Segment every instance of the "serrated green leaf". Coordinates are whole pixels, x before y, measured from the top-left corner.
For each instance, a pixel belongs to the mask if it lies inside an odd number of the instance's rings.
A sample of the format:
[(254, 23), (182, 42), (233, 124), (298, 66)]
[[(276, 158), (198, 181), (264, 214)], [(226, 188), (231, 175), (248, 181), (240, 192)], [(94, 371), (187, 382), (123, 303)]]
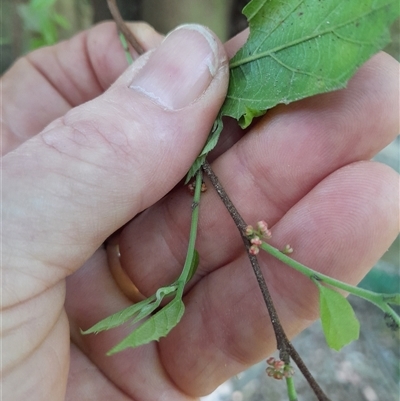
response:
[(117, 327), (132, 319), (132, 325), (149, 315), (158, 308), (165, 296), (171, 295), (177, 291), (178, 286), (174, 283), (168, 286), (163, 287), (157, 290), (156, 294), (138, 303), (132, 305), (102, 320), (84, 332), (81, 329), (81, 334), (85, 335), (93, 333), (97, 334), (99, 332)]
[(200, 169), (206, 158), (206, 155), (201, 155), (203, 156), (198, 156), (192, 165), (188, 173), (187, 174), (185, 181), (185, 185), (188, 184), (191, 179), (192, 178), (193, 178), (199, 169)]
[(317, 282), (316, 283), (319, 290), (320, 300), (320, 313), (323, 331), (328, 345), (331, 348), (338, 351), (344, 346), (357, 339), (358, 339), (360, 326), (352, 307), (346, 298), (338, 292), (322, 285)]
[(206, 154), (216, 146), (223, 125), (222, 116), (229, 116), (238, 120), (242, 128), (248, 127), (254, 118), (263, 114), (269, 109), (281, 103), (285, 104), (314, 95), (343, 88), (354, 73), (364, 62), (390, 42), (390, 26), (400, 14), (397, 0), (349, 0), (345, 1), (329, 0), (253, 0), (242, 10), (249, 22), (250, 34), (246, 43), (231, 60), (230, 80), (227, 96), (217, 119), (221, 123), (218, 127), (219, 131), (211, 134), (203, 150), (192, 166), (186, 178), (187, 184), (204, 162)]
[(207, 154), (212, 150), (214, 149), (218, 141), (220, 134), (222, 131), (223, 126), (222, 117), (218, 116), (213, 125), (213, 127), (204, 147), (201, 153), (200, 152), (200, 156)]
[(160, 338), (165, 336), (178, 324), (182, 317), (184, 312), (184, 304), (180, 298), (176, 298), (141, 325), (106, 354), (111, 355), (129, 348), (134, 348), (148, 343), (152, 341), (159, 341)]
[(202, 164), (203, 164), (206, 157), (209, 152), (214, 149), (218, 141), (223, 128), (222, 116), (220, 114), (215, 121), (213, 127), (203, 148), (203, 149), (195, 161), (192, 165), (187, 175), (185, 183), (186, 185), (190, 180), (191, 178), (195, 176), (196, 172), (200, 169)]
[(136, 304), (134, 304), (102, 320), (87, 330), (83, 331), (81, 329), (81, 334), (88, 335), (86, 334), (96, 333), (96, 334), (102, 331), (117, 327), (123, 324), (134, 317), (141, 309), (146, 307), (150, 303), (155, 299), (148, 298)]
[(249, 20), (250, 32), (249, 39), (231, 61), (231, 74), (228, 94), (222, 109), (222, 114), (239, 119), (246, 115), (245, 126), (249, 125), (251, 119), (248, 110), (262, 112), (280, 103), (287, 103), (313, 95), (344, 87), (357, 68), (390, 41), (389, 27), (399, 14), (398, 0), (351, 0), (338, 2), (337, 0), (295, 0), (282, 2), (281, 0), (252, 0), (243, 11)]

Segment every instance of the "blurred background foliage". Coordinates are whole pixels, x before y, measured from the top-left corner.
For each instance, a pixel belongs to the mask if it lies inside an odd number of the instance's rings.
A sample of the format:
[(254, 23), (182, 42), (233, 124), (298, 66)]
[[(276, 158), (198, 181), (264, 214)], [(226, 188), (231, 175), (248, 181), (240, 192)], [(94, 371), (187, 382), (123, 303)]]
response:
[(55, 4), (58, 0), (31, 0), (29, 3), (17, 5), (17, 10), (22, 22), (24, 28), (24, 32), (28, 34), (26, 38), (25, 44), (28, 50), (33, 50), (40, 47), (56, 43), (59, 39), (59, 29), (68, 30), (71, 26), (67, 18), (55, 10)]
[[(0, 68), (1, 74), (8, 68), (15, 59), (29, 51), (41, 46), (54, 44), (60, 40), (70, 37), (77, 32), (103, 20), (111, 19), (106, 0), (1, 0), (0, 27), (1, 25), (0, 48), (1, 61)], [(225, 40), (246, 26), (246, 22), (240, 11), (248, 1), (242, 0), (118, 0), (118, 5), (124, 20), (143, 20), (155, 27), (159, 31), (165, 33), (181, 23), (194, 22), (206, 25), (213, 29), (221, 39)]]

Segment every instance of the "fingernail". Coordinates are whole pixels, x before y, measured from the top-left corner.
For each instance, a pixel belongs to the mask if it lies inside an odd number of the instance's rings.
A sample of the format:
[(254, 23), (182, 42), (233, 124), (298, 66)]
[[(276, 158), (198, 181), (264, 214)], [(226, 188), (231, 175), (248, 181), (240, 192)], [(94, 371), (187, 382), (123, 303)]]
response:
[(201, 96), (208, 87), (216, 73), (222, 61), (218, 44), (213, 35), (203, 25), (181, 25), (169, 34), (151, 56), (147, 62), (134, 78), (129, 87), (144, 94), (167, 109), (175, 110), (187, 106)]

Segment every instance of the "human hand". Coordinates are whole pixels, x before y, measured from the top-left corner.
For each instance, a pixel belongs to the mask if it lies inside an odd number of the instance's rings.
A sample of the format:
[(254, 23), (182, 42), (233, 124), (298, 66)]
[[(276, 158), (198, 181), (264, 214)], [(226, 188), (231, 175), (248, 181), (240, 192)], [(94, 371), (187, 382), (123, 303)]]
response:
[[(82, 337), (78, 331), (131, 304), (111, 277), (102, 242), (128, 221), (120, 236), (121, 265), (145, 296), (176, 278), (185, 254), (191, 200), (185, 188), (176, 186), (201, 148), (225, 95), (227, 84), (227, 66), (223, 49), (218, 45), (219, 60), (213, 80), (205, 66), (199, 81), (194, 78), (210, 52), (203, 37), (194, 31), (177, 31), (158, 49), (158, 57), (143, 65), (148, 56), (138, 60), (104, 95), (98, 97), (123, 72), (126, 63), (113, 24), (102, 24), (61, 45), (37, 51), (19, 62), (3, 77), (3, 142), (6, 155), (3, 159), (3, 325), (3, 394), (17, 400), (65, 400), (82, 400), (189, 400), (212, 390), (222, 381), (269, 354), (275, 346), (266, 311), (235, 228), (212, 189), (202, 197), (199, 239), (200, 264), (185, 296), (186, 312), (180, 324), (162, 341), (106, 358), (105, 353), (130, 331), (127, 327), (93, 336)], [(398, 114), (395, 108), (397, 63), (382, 53), (363, 66), (346, 90), (316, 97), (272, 110), (244, 135), (229, 123), (212, 165), (246, 221), (268, 220), (273, 232), (272, 244), (290, 244), (295, 248), (294, 258), (321, 271), (355, 284), (377, 260), (397, 235), (396, 173), (385, 166), (366, 161), (393, 139), (398, 131)], [(315, 320), (317, 298), (311, 283), (263, 254), (260, 259), (284, 326), (291, 337)], [(158, 46), (162, 38), (144, 25), (134, 25), (135, 34), (146, 49)], [(132, 79), (149, 91), (175, 91), (162, 100), (162, 106), (137, 89), (128, 89)], [(185, 59), (190, 64), (190, 74), (173, 82), (170, 78)], [(228, 44), (228, 54), (237, 50), (239, 38)]]

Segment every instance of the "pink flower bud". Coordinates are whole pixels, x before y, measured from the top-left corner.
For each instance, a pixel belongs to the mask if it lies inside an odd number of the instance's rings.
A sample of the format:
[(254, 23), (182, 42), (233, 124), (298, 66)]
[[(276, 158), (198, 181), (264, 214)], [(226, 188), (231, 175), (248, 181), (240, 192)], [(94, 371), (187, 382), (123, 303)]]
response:
[(250, 249), (249, 250), (250, 254), (255, 255), (257, 255), (259, 253), (259, 249), (257, 245), (251, 245)]
[(270, 377), (271, 377), (273, 376), (275, 372), (273, 368), (272, 367), (268, 367), (266, 370), (267, 375)]
[(268, 358), (266, 362), (267, 362), (268, 365), (273, 366), (275, 361), (275, 358), (273, 357), (269, 357), (271, 358)]
[(272, 237), (272, 233), (271, 231), (267, 229), (267, 230), (263, 232), (262, 236), (264, 237), (262, 238), (269, 239)]
[(195, 185), (192, 183), (191, 182), (188, 186), (188, 190), (191, 195), (195, 194), (194, 193)]
[(262, 240), (257, 236), (256, 236), (251, 239), (251, 243), (258, 246), (262, 244)]
[(253, 235), (254, 233), (254, 228), (250, 225), (248, 225), (245, 229), (245, 235), (248, 237)]
[(276, 370), (280, 370), (284, 368), (285, 364), (285, 362), (280, 360), (276, 360), (278, 361), (275, 361), (274, 365), (273, 365), (275, 369)]
[(265, 233), (263, 232), (268, 231), (268, 224), (264, 221), (262, 220), (257, 223), (257, 228), (261, 233)]

